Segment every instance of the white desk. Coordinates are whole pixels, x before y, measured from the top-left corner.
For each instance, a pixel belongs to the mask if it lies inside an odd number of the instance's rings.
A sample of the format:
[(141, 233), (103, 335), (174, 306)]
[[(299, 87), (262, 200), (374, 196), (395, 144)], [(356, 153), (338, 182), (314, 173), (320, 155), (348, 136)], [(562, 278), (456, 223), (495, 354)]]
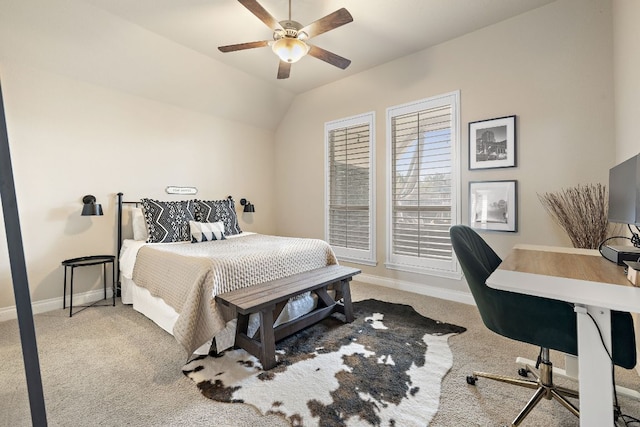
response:
[(613, 392), (611, 362), (601, 343), (597, 330), (587, 312), (593, 316), (599, 327), (610, 352), (611, 346), (611, 333), (610, 310), (640, 312), (640, 288), (631, 286), (624, 275), (623, 268), (602, 258), (597, 251), (573, 250), (566, 248), (556, 248), (519, 245), (514, 248), (487, 281), (488, 286), (498, 289), (570, 302), (576, 305), (578, 336), (580, 412), (580, 426), (613, 427)]

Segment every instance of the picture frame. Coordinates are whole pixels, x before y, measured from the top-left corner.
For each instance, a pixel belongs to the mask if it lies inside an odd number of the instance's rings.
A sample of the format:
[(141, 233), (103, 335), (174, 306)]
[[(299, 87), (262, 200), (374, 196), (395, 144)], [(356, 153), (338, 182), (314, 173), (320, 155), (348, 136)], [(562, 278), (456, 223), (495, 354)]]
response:
[(482, 169), (501, 168), (516, 167), (516, 115), (511, 115), (492, 119), (470, 122), (468, 126), (469, 150), (469, 170)]
[(513, 180), (502, 180), (498, 181), (473, 181), (469, 183), (469, 223), (471, 228), (482, 230), (513, 232), (517, 232), (517, 181)]

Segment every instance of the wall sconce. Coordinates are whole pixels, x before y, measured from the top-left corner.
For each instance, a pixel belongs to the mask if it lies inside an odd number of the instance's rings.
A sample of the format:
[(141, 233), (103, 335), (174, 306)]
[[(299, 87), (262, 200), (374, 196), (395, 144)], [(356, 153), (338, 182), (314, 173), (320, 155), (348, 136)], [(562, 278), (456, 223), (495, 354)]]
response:
[(243, 212), (246, 213), (254, 213), (255, 211), (255, 206), (248, 201), (247, 199), (243, 198), (240, 200), (240, 204), (243, 206), (244, 206)]
[(82, 211), (81, 216), (88, 216), (103, 215), (103, 210), (101, 204), (96, 203), (96, 198), (92, 195), (85, 195), (82, 200), (84, 205)]

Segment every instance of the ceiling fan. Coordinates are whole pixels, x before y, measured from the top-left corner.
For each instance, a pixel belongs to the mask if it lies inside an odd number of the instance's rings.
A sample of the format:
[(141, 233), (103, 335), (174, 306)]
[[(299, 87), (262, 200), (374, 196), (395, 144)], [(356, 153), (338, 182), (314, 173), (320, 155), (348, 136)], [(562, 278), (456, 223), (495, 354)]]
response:
[(257, 41), (224, 46), (217, 48), (223, 53), (262, 47), (271, 46), (272, 50), (280, 59), (277, 76), (278, 79), (285, 79), (289, 77), (291, 64), (296, 62), (307, 54), (344, 70), (350, 65), (351, 61), (324, 49), (307, 43), (309, 39), (353, 21), (351, 14), (344, 7), (304, 27), (298, 22), (291, 20), (291, 0), (289, 0), (289, 20), (278, 21), (255, 0), (237, 0), (273, 31), (273, 41)]

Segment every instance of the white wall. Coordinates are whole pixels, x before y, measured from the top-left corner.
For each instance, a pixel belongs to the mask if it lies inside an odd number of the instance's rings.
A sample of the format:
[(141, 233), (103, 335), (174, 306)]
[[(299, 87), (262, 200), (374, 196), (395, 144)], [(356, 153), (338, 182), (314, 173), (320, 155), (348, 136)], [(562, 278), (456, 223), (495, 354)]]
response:
[(640, 39), (640, 27), (638, 23), (640, 16), (640, 3), (636, 0), (613, 0), (614, 75), (615, 89), (615, 142), (616, 164), (640, 153), (640, 97), (640, 51), (638, 47)]
[[(37, 310), (62, 305), (63, 270), (60, 264), (66, 258), (95, 254), (116, 254), (116, 192), (124, 192), (126, 201), (148, 196), (171, 201), (180, 198), (163, 193), (166, 185), (198, 187), (197, 198), (220, 199), (232, 194), (237, 201), (244, 196), (256, 205), (256, 214), (248, 217), (239, 212), (241, 224), (244, 230), (271, 233), (275, 231), (274, 176), (274, 128), (294, 95), (274, 87), (79, 0), (0, 0), (0, 71), (31, 296)], [(14, 301), (3, 225), (0, 241), (0, 320), (12, 316)], [(100, 268), (76, 269), (75, 291), (80, 294), (101, 288)], [(82, 196), (93, 193), (106, 211), (104, 217), (80, 217)]]
[[(60, 263), (63, 259), (92, 254), (115, 254), (116, 219), (115, 194), (121, 190), (128, 201), (147, 196), (172, 201), (179, 197), (163, 193), (167, 185), (196, 186), (199, 190), (197, 198), (220, 199), (232, 194), (238, 200), (244, 196), (257, 205), (253, 223), (246, 223), (238, 205), (242, 229), (251, 231), (274, 233), (273, 174), (273, 132), (160, 103), (16, 63), (0, 62), (0, 71), (29, 281), (33, 302), (62, 297), (63, 271)], [(5, 242), (3, 236), (0, 246), (0, 309), (15, 305)], [(76, 270), (75, 288), (78, 293), (101, 287), (100, 268), (83, 268)], [(80, 217), (84, 194), (94, 194), (105, 210), (103, 217)]]
[[(127, 197), (164, 197), (165, 185), (197, 185), (200, 197), (246, 197), (256, 204), (255, 224), (242, 223), (249, 230), (295, 236), (323, 237), (323, 122), (372, 110), (377, 112), (378, 267), (362, 269), (376, 276), (466, 291), (464, 282), (395, 272), (382, 267), (385, 257), (385, 108), (454, 90), (461, 89), (462, 181), (461, 185), (463, 222), (467, 222), (467, 184), (469, 180), (517, 179), (519, 183), (519, 232), (484, 234), (501, 255), (517, 242), (569, 245), (569, 241), (542, 209), (535, 194), (581, 183), (606, 182), (606, 172), (614, 160), (612, 134), (622, 132), (619, 119), (614, 127), (613, 96), (612, 12), (609, 0), (560, 0), (541, 8), (424, 51), (298, 96), (275, 134), (230, 120), (224, 110), (227, 95), (211, 82), (224, 70), (193, 53), (76, 0), (65, 0), (56, 7), (43, 0), (0, 0), (3, 15), (0, 19), (0, 66), (32, 294), (36, 302), (61, 296), (62, 283), (61, 259), (87, 254), (114, 251), (115, 221), (114, 192), (123, 191)], [(467, 171), (467, 122), (511, 114), (518, 115), (518, 167), (503, 170)], [(0, 247), (0, 309), (14, 305), (5, 246)], [(106, 209), (104, 218), (79, 217), (82, 195), (94, 193)], [(632, 16), (633, 0), (614, 0), (617, 21)], [(289, 102), (289, 93), (273, 93), (279, 110)], [(179, 90), (157, 91), (172, 78)], [(616, 102), (616, 109), (627, 109), (636, 99)], [(90, 287), (99, 287), (97, 274), (87, 274)], [(255, 122), (268, 128), (274, 114)], [(633, 69), (625, 74), (628, 87), (634, 84)], [(240, 82), (254, 89), (256, 83), (240, 75)], [(630, 44), (638, 30), (627, 30), (625, 39)], [(126, 172), (116, 165), (122, 161), (136, 172)], [(616, 63), (627, 67), (625, 55), (617, 55)], [(634, 120), (626, 120), (625, 132), (630, 135)], [(172, 67), (174, 54), (179, 56), (182, 67)], [(149, 62), (137, 57), (147, 45), (152, 47), (143, 55)], [(184, 93), (184, 103), (174, 99), (177, 92)], [(177, 156), (175, 146), (189, 155)]]
[[(518, 233), (484, 233), (485, 238), (502, 256), (515, 244), (522, 243), (570, 246), (570, 242), (545, 212), (538, 200), (537, 194), (580, 184), (606, 182), (608, 167), (614, 161), (611, 8), (608, 0), (561, 0), (503, 22), (298, 96), (276, 133), (276, 184), (279, 204), (282, 208), (277, 217), (278, 234), (323, 238), (324, 145), (323, 126), (324, 122), (374, 110), (377, 118), (377, 239), (378, 264), (377, 268), (361, 267), (365, 273), (390, 279), (410, 282), (466, 292), (465, 282), (399, 272), (385, 269), (385, 173), (387, 161), (385, 157), (385, 111), (387, 107), (456, 90), (461, 90), (461, 165), (462, 223), (468, 223), (468, 182), (474, 180), (517, 179), (519, 187)], [(467, 122), (517, 114), (517, 167), (498, 170), (468, 171)]]

